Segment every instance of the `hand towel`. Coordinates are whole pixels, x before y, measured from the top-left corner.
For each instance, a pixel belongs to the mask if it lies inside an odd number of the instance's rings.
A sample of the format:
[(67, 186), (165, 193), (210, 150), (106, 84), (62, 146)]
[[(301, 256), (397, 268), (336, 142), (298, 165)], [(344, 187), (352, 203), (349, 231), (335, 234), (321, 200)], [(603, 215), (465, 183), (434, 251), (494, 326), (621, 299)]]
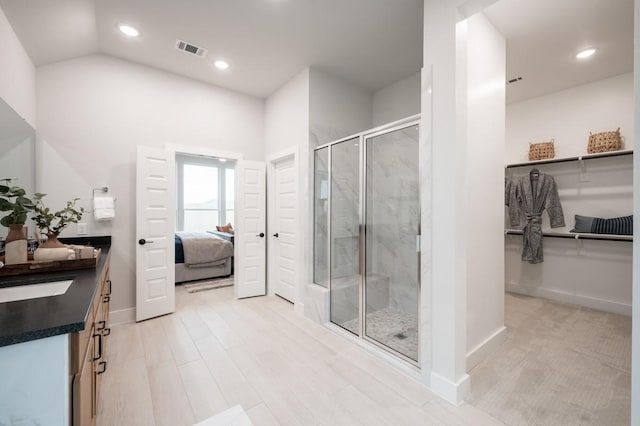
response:
[(93, 211), (95, 220), (112, 220), (115, 216), (115, 201), (113, 197), (107, 196), (102, 196), (100, 197), (94, 197), (93, 201), (94, 209)]
[(93, 201), (94, 205), (94, 210), (101, 209), (114, 209), (115, 207), (114, 198), (109, 196), (102, 196), (98, 197), (94, 197)]
[(102, 220), (110, 220), (114, 218), (115, 216), (115, 209), (97, 209), (95, 210), (94, 211), (94, 218), (99, 221)]

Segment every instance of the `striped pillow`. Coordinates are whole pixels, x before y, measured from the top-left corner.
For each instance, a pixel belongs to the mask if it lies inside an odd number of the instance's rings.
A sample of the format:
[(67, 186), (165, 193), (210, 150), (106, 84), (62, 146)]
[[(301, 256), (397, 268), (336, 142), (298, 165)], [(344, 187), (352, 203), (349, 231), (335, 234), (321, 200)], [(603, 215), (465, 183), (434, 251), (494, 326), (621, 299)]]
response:
[(608, 219), (591, 217), (578, 215), (575, 215), (575, 227), (569, 232), (586, 233), (606, 234), (621, 235), (633, 235), (633, 215)]

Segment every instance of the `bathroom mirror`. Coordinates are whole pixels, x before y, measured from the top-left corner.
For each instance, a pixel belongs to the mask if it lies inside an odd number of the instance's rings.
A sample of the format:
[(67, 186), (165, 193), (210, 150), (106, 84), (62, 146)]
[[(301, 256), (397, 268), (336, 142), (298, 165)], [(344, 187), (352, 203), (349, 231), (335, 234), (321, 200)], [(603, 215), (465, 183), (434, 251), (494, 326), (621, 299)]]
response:
[[(15, 180), (12, 183), (25, 189), (29, 195), (35, 193), (35, 131), (26, 121), (7, 104), (4, 100), (0, 99), (0, 178), (11, 178)], [(7, 228), (0, 226), (0, 239), (4, 239), (7, 233)], [(31, 220), (26, 223), (32, 228)]]

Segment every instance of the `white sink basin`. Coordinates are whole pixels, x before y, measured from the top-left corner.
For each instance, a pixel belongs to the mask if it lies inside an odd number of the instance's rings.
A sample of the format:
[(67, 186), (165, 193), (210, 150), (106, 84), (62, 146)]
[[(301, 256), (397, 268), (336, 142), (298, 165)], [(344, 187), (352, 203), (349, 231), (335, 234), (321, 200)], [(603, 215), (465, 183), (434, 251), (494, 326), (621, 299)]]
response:
[(64, 281), (48, 282), (36, 284), (31, 284), (0, 288), (0, 303), (38, 298), (52, 296), (62, 295), (67, 291), (73, 280), (66, 280)]

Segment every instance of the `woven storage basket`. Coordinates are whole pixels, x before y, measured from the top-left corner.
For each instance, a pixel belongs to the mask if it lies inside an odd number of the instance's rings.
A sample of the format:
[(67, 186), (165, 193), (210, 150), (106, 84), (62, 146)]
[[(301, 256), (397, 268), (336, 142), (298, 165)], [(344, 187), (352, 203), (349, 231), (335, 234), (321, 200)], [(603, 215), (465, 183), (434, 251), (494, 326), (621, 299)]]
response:
[(603, 132), (594, 134), (590, 133), (588, 144), (588, 154), (607, 152), (614, 151), (622, 149), (622, 138), (620, 134), (620, 127), (615, 131)]
[(554, 158), (555, 154), (554, 144), (554, 140), (553, 138), (550, 142), (530, 143), (529, 146), (529, 161), (534, 161)]

